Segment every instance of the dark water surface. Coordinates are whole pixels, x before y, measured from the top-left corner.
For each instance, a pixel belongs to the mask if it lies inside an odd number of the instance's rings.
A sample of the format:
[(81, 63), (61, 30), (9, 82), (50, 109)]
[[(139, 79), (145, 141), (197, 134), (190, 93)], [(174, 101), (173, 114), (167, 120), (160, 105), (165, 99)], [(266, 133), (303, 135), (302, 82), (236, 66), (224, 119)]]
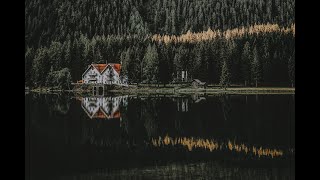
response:
[(152, 179), (295, 179), (295, 95), (193, 95), (175, 96), (165, 95), (137, 96), (117, 95), (101, 97), (77, 97), (73, 95), (41, 95), (32, 93), (25, 95), (26, 151), (26, 177), (30, 179)]

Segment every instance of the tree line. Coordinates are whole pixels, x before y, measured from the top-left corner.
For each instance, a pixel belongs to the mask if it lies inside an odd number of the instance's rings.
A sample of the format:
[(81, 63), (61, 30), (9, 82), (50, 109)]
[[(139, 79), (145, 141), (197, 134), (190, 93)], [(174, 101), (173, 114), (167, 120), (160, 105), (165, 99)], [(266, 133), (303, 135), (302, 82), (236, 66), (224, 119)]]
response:
[[(127, 75), (131, 83), (161, 83), (165, 84), (176, 81), (176, 71), (187, 70), (192, 77), (208, 82), (227, 86), (231, 83), (236, 84), (253, 85), (263, 83), (285, 82), (294, 84), (295, 67), (294, 48), (295, 44), (294, 25), (294, 0), (270, 0), (264, 1), (234, 0), (230, 1), (218, 0), (214, 1), (204, 0), (195, 1), (191, 0), (184, 1), (180, 0), (149, 1), (143, 0), (134, 1), (130, 0), (109, 1), (95, 0), (48, 1), (26, 0), (25, 17), (25, 82), (27, 86), (37, 87), (42, 86), (59, 86), (67, 89), (67, 84), (80, 80), (82, 74), (90, 63), (103, 63), (107, 62), (122, 63), (121, 73)], [(267, 27), (267, 32), (253, 33), (245, 32), (240, 36), (243, 29), (259, 29)], [(213, 38), (202, 39), (211, 33), (216, 33)], [(190, 36), (192, 40), (201, 37), (197, 40), (189, 41)], [(257, 25), (262, 23), (267, 25)]]
[(295, 54), (295, 40), (293, 35), (291, 34), (273, 32), (262, 35), (251, 35), (233, 39), (219, 38), (206, 41), (201, 41), (194, 43), (183, 42), (166, 44), (148, 39), (130, 38), (118, 36), (97, 36), (91, 39), (83, 36), (79, 39), (67, 40), (63, 43), (58, 42), (54, 42), (48, 47), (44, 47), (36, 49), (27, 47), (25, 58), (25, 63), (26, 71), (25, 76), (27, 86), (45, 86), (50, 82), (48, 74), (52, 72), (59, 71), (64, 68), (68, 68), (70, 72), (70, 80), (74, 82), (81, 79), (81, 75), (91, 63), (103, 63), (107, 62), (122, 63), (121, 73), (128, 76), (131, 83), (161, 83), (165, 84), (176, 81), (176, 71), (187, 70), (192, 77), (211, 83), (221, 83), (221, 76), (227, 75), (224, 81), (231, 83), (248, 85), (263, 82), (269, 83), (278, 82), (294, 82)]
[(196, 32), (206, 31), (208, 28), (215, 29), (225, 30), (241, 27), (247, 27), (256, 24), (267, 24), (265, 23), (277, 24), (282, 27), (287, 27), (295, 22), (295, 0), (227, 0), (162, 0), (164, 1), (153, 0), (61, 0), (44, 1), (38, 0), (25, 0), (25, 33), (26, 45), (34, 47), (49, 46), (52, 41), (64, 42), (68, 35), (72, 38), (79, 38), (81, 33), (91, 39), (91, 38), (98, 35), (130, 35), (163, 34), (177, 35), (186, 33), (187, 31)]

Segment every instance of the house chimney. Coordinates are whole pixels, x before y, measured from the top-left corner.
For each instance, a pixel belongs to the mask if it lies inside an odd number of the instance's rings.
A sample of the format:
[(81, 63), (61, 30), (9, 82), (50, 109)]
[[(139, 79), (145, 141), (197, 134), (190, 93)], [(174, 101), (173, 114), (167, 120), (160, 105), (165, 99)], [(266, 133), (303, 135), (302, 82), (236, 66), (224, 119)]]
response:
[(106, 59), (106, 64), (108, 64), (107, 60)]

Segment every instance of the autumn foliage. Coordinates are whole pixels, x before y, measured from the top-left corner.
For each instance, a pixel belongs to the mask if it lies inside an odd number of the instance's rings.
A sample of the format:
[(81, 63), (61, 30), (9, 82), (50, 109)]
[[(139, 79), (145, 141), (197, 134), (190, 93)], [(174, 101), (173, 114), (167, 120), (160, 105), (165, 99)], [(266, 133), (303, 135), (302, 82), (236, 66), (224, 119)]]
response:
[(229, 40), (230, 39), (241, 38), (245, 36), (256, 35), (264, 35), (270, 33), (276, 33), (293, 34), (294, 37), (295, 35), (295, 24), (293, 24), (289, 27), (287, 28), (281, 27), (277, 24), (272, 24), (266, 23), (268, 24), (255, 25), (247, 27), (236, 28), (224, 31), (217, 30), (213, 30), (209, 27), (207, 31), (197, 32), (199, 33), (193, 33), (189, 30), (187, 33), (179, 35), (180, 36), (172, 35), (164, 35), (156, 34), (151, 37), (152, 41), (159, 42), (164, 42), (165, 44), (172, 43), (195, 43), (205, 41), (207, 41), (219, 38), (224, 38)]

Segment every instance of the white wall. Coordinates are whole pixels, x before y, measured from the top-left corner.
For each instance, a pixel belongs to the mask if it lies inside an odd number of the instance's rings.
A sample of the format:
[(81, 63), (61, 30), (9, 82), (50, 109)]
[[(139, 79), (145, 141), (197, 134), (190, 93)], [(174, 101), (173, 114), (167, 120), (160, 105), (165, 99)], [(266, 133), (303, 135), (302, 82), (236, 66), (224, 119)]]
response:
[[(112, 68), (109, 68), (109, 67), (103, 72), (102, 76), (102, 80), (104, 81), (101, 81), (105, 84), (119, 84), (120, 82), (119, 74)], [(110, 75), (112, 71), (113, 73), (114, 74), (112, 78), (111, 79)]]
[(95, 68), (91, 66), (90, 68), (83, 77), (83, 81), (85, 84), (92, 83), (92, 80), (90, 83), (89, 79), (91, 78), (91, 75), (95, 75), (96, 79), (97, 79), (96, 83), (102, 83), (102, 77), (99, 71)]

